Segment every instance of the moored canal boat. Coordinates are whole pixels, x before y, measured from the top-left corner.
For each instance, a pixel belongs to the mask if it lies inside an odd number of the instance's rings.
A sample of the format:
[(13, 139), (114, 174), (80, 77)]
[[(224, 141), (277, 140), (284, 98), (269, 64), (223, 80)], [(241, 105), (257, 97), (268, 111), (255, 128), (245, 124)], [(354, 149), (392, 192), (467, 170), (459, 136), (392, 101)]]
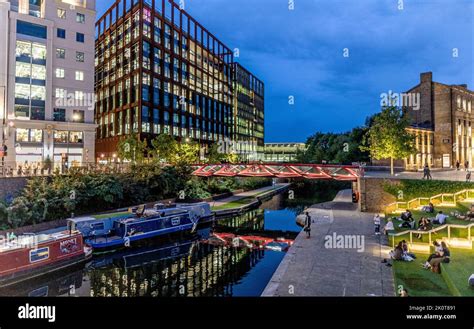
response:
[(114, 250), (122, 247), (130, 247), (133, 243), (144, 240), (180, 232), (187, 233), (192, 233), (196, 231), (198, 224), (208, 222), (213, 220), (214, 216), (208, 203), (199, 203), (197, 204), (189, 204), (177, 205), (171, 208), (164, 208), (158, 205), (151, 209), (141, 206), (126, 213), (102, 215), (101, 217), (97, 217), (73, 218), (68, 220), (68, 228), (71, 230), (78, 230), (84, 234), (87, 244), (91, 246), (95, 251)]
[(51, 234), (25, 235), (4, 240), (0, 246), (0, 287), (4, 287), (37, 277), (85, 262), (90, 259), (92, 255), (92, 251), (90, 247), (85, 245), (81, 233), (77, 231), (65, 231)]

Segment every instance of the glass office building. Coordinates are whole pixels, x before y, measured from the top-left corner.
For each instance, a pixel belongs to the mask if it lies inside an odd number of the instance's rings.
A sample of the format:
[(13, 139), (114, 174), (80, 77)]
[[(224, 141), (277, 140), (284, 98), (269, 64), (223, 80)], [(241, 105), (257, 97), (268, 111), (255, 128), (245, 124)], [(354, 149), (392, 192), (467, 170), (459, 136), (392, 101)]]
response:
[(231, 50), (171, 0), (119, 0), (96, 22), (96, 63), (95, 86), (97, 97), (95, 116), (97, 127), (96, 155), (97, 159), (111, 159), (115, 157), (118, 143), (128, 136), (135, 136), (140, 139), (150, 141), (158, 134), (163, 133), (170, 134), (180, 141), (193, 140), (199, 143), (205, 149), (212, 143), (234, 138), (233, 65), (233, 54)]

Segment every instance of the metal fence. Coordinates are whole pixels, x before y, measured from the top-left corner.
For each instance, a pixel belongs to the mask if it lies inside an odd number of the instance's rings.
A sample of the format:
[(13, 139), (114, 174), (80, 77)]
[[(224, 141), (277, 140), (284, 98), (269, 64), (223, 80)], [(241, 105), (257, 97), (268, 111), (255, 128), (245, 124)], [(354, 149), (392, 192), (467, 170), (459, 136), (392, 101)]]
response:
[(0, 162), (0, 178), (11, 177), (33, 177), (50, 176), (54, 174), (58, 175), (62, 174), (79, 173), (129, 173), (131, 170), (131, 164), (117, 163), (100, 164), (94, 163), (84, 163), (80, 165), (67, 166), (66, 164), (38, 163), (27, 164)]

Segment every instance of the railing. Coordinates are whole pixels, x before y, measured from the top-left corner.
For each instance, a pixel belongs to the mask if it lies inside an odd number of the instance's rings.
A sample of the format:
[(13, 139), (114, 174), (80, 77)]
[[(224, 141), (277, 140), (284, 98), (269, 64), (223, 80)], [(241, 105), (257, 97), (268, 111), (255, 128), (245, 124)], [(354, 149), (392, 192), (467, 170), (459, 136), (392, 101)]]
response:
[(445, 224), (433, 229), (426, 231), (412, 230), (408, 230), (397, 233), (389, 233), (389, 235), (392, 239), (392, 247), (395, 248), (395, 237), (404, 236), (402, 235), (410, 234), (410, 244), (413, 244), (413, 234), (419, 234), (423, 235), (428, 234), (429, 238), (427, 246), (431, 246), (432, 242), (432, 235), (438, 232), (447, 228), (448, 232), (447, 233), (447, 239), (451, 239), (451, 228), (462, 229), (467, 229), (467, 240), (472, 241), (471, 228), (474, 227), (474, 223), (466, 225), (452, 224)]
[(78, 166), (74, 166), (68, 167), (63, 165), (53, 164), (37, 163), (29, 165), (16, 165), (3, 164), (0, 161), (0, 178), (19, 177), (38, 177), (64, 174), (75, 173), (130, 173), (132, 165), (128, 164), (114, 163), (108, 164), (84, 163)]
[(409, 201), (403, 202), (395, 202), (388, 205), (385, 212), (389, 214), (394, 213), (408, 209), (413, 209), (418, 208), (422, 206), (428, 205), (430, 202), (434, 205), (442, 205), (448, 207), (455, 207), (459, 201), (470, 199), (474, 199), (474, 189), (466, 189), (455, 193), (446, 193), (440, 194), (430, 197), (421, 197), (413, 199)]

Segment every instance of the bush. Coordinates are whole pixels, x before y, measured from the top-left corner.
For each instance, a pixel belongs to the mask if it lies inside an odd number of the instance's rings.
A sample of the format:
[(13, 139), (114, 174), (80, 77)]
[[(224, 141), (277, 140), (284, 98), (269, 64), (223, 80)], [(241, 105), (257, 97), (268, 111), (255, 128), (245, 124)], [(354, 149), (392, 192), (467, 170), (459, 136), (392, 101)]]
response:
[[(402, 200), (408, 201), (420, 197), (430, 197), (444, 193), (455, 193), (465, 189), (474, 189), (474, 183), (450, 181), (416, 180), (402, 180), (398, 185), (388, 181), (384, 184), (384, 191)], [(404, 198), (399, 198), (400, 195)]]

